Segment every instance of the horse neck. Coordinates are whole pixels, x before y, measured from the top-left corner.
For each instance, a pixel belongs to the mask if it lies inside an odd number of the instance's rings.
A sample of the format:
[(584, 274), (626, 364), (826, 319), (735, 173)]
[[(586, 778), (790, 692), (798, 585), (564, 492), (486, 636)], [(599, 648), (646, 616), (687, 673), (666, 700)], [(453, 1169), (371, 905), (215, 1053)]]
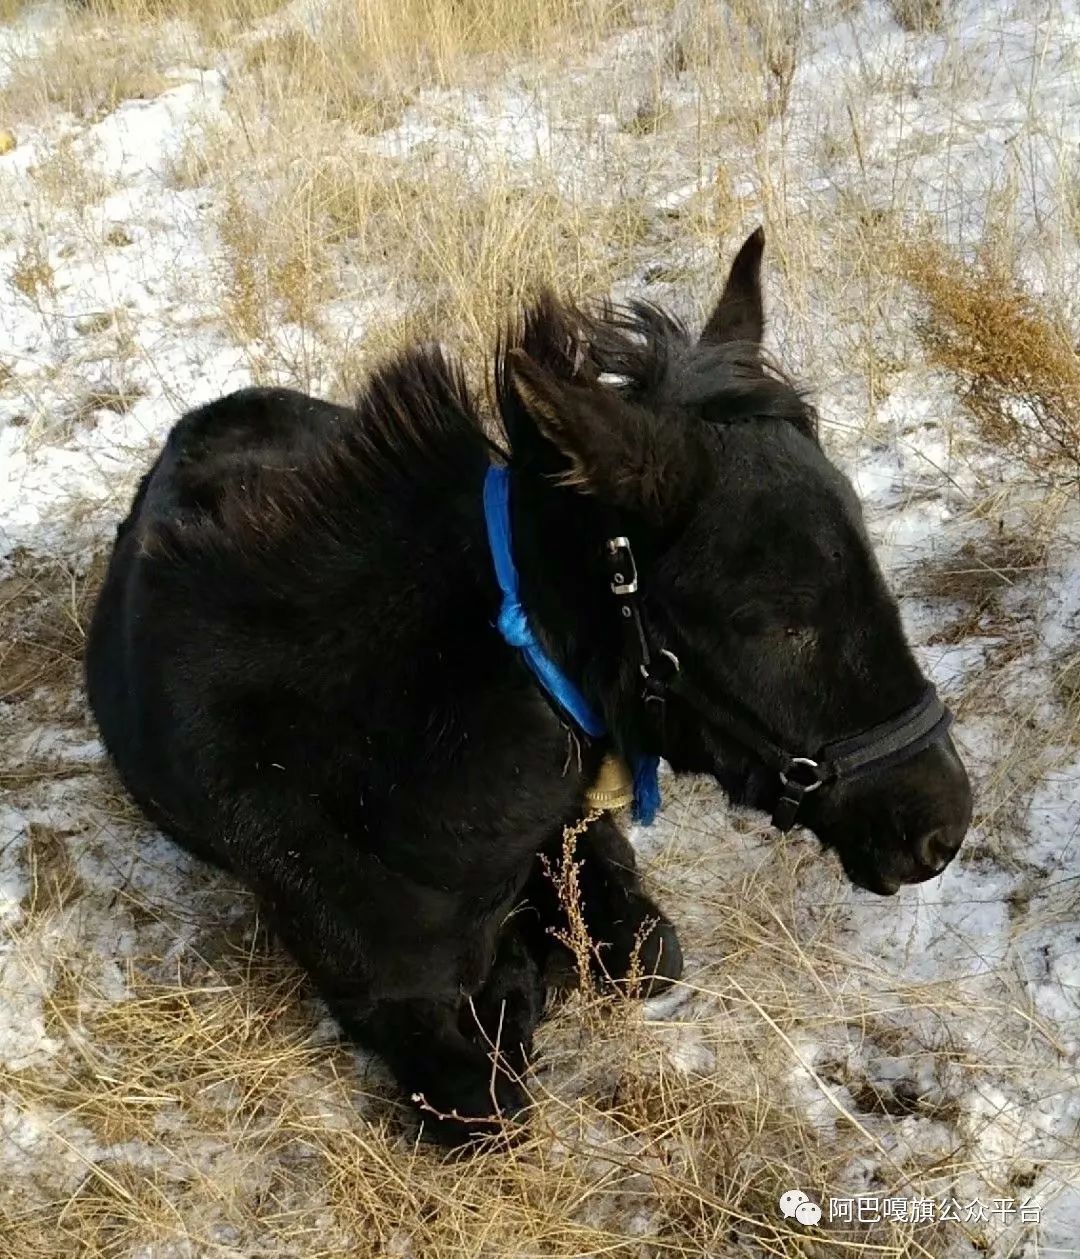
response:
[(584, 691), (596, 707), (610, 716), (612, 689), (624, 648), (602, 559), (606, 520), (604, 510), (595, 502), (570, 489), (553, 486), (547, 477), (526, 472), (513, 475), (511, 498), (513, 544), (520, 577), (521, 599), (532, 624), (560, 668)]

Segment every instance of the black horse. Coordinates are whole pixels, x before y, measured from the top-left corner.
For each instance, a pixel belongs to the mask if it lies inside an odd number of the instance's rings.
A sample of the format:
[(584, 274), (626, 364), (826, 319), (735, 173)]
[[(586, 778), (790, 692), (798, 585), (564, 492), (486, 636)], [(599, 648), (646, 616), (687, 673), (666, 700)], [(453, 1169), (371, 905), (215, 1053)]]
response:
[[(563, 826), (578, 820), (601, 758), (612, 749), (647, 773), (661, 755), (675, 771), (712, 773), (734, 799), (771, 811), (785, 829), (797, 817), (837, 853), (851, 881), (883, 894), (939, 873), (959, 848), (971, 817), (970, 783), (947, 733), (948, 716), (920, 674), (872, 552), (853, 490), (819, 448), (814, 410), (762, 356), (761, 230), (746, 242), (699, 341), (652, 306), (587, 313), (543, 296), (497, 347), (494, 394), (507, 449), (494, 442), (459, 369), (434, 348), (416, 348), (375, 372), (355, 407), (336, 406), (284, 389), (244, 389), (180, 419), (121, 524), (88, 641), (87, 678), (91, 706), (124, 782), (151, 820), (188, 849), (234, 872), (256, 891), (276, 932), (311, 975), (347, 1034), (382, 1055), (439, 1140), (459, 1141), (522, 1109), (520, 1081), (544, 998), (543, 973), (561, 910), (541, 858), (559, 853)], [(658, 987), (682, 971), (676, 931), (639, 885), (632, 848), (607, 814), (578, 841), (582, 906), (603, 976), (618, 983), (636, 961)], [(484, 486), (503, 477), (520, 604), (509, 609), (495, 574)], [(593, 712), (592, 735), (571, 720), (522, 658), (525, 641)], [(494, 1043), (508, 1071), (492, 1071)]]

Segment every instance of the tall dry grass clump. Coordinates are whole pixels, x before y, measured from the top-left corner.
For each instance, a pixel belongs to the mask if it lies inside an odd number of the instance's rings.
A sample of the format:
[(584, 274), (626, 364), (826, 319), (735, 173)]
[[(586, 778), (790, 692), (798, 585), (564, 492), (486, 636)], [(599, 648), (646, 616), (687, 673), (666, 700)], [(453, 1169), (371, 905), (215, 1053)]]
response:
[(945, 19), (945, 0), (889, 0), (889, 9), (897, 23), (906, 31), (914, 33), (934, 32), (941, 28)]
[(255, 88), (262, 108), (285, 111), (299, 100), (316, 107), (321, 120), (346, 122), (352, 134), (374, 134), (393, 126), (412, 97), (415, 84), (405, 87), (394, 86), (397, 67), (391, 62), (361, 55), (361, 49), (346, 42), (317, 39), (306, 31), (289, 27), (258, 38), (244, 52), (240, 61), (247, 76), (247, 88)]
[[(548, 150), (550, 121), (541, 100), (523, 87), (507, 105), (497, 91), (489, 107), (516, 130), (509, 148), (491, 141), (482, 86), (499, 65), (571, 43), (580, 52), (628, 16), (610, 0), (536, 0), (522, 9), (435, 0), (335, 1), (319, 10), (313, 30), (284, 20), (248, 31), (229, 51), (233, 68), (223, 111), (198, 120), (169, 174), (174, 187), (209, 189), (218, 247), (222, 323), (244, 349), (255, 377), (348, 393), (371, 360), (419, 338), (439, 338), (479, 360), (506, 315), (545, 282), (580, 295), (607, 291), (653, 228), (636, 190), (615, 198), (605, 187), (582, 196), (581, 183)], [(406, 131), (389, 138), (421, 91), (479, 87), (481, 117), (473, 122), (446, 103), (447, 133), (430, 140)]]
[(1038, 473), (1057, 478), (1065, 468), (1070, 479), (1080, 475), (1080, 363), (1070, 331), (1044, 301), (1022, 287), (1007, 268), (988, 254), (969, 261), (937, 241), (925, 239), (902, 246), (899, 258), (900, 271), (925, 304), (917, 325), (918, 336), (931, 361), (956, 376), (964, 403), (990, 444), (1023, 456)]
[(34, 124), (46, 121), (54, 108), (70, 113), (80, 120), (97, 121), (126, 100), (152, 98), (170, 86), (162, 71), (179, 58), (181, 46), (175, 34), (158, 27), (141, 30), (125, 21), (96, 21), (87, 13), (66, 14), (47, 45), (36, 57), (16, 57), (0, 93), (0, 116)]
[[(390, 123), (396, 111), (422, 88), (448, 88), (467, 82), (477, 84), (524, 58), (542, 59), (571, 47), (584, 52), (632, 17), (623, 0), (521, 0), (520, 4), (504, 5), (475, 0), (330, 0), (314, 15), (310, 28), (287, 21), (252, 31), (236, 45), (242, 67), (255, 73), (268, 100), (286, 106), (299, 91), (307, 104), (317, 101), (324, 116), (344, 118), (370, 132)], [(184, 0), (179, 9), (205, 24), (216, 6), (207, 0)], [(220, 12), (227, 12), (235, 0), (227, 0)]]
[[(331, 136), (313, 123), (307, 137), (315, 151), (300, 159), (291, 146), (303, 137), (286, 132), (279, 147), (290, 160), (249, 165), (243, 179), (226, 176), (216, 215), (223, 319), (231, 335), (251, 350), (253, 361), (309, 386), (322, 367), (329, 367), (347, 393), (355, 388), (366, 365), (407, 343), (433, 338), (448, 343), (475, 364), (488, 354), (505, 317), (546, 283), (581, 296), (602, 293), (626, 270), (654, 227), (638, 199), (587, 203), (566, 195), (553, 172), (540, 160), (521, 171), (494, 160), (477, 172), (439, 152), (391, 158), (355, 146), (329, 151)], [(236, 133), (214, 132), (196, 162), (221, 169), (236, 153)], [(341, 296), (329, 319), (326, 304), (336, 291)], [(380, 310), (374, 319), (369, 312), (376, 296)]]
[[(162, 72), (175, 64), (210, 65), (226, 47), (247, 72), (262, 76), (266, 92), (287, 106), (298, 90), (308, 100), (321, 99), (324, 112), (373, 131), (421, 87), (449, 87), (468, 78), (478, 80), (522, 57), (545, 57), (558, 48), (586, 49), (630, 18), (622, 0), (524, 0), (518, 5), (495, 5), (478, 0), (330, 0), (313, 19), (318, 29), (314, 35), (292, 19), (275, 22), (281, 0), (88, 0), (62, 13), (46, 44), (34, 58), (16, 58), (0, 98), (4, 115), (41, 121), (54, 106), (86, 119), (98, 119), (125, 100), (155, 97), (169, 84)], [(7, 0), (9, 19), (19, 15), (15, 0)]]
[(320, 40), (340, 50), (334, 56), (370, 73), (388, 75), (391, 69), (399, 87), (405, 82), (446, 86), (459, 80), (466, 62), (480, 58), (503, 66), (508, 58), (539, 56), (570, 47), (585, 49), (632, 16), (624, 0), (525, 0), (513, 5), (493, 4), (485, 0), (375, 0), (360, 5), (351, 0), (338, 0), (327, 9)]

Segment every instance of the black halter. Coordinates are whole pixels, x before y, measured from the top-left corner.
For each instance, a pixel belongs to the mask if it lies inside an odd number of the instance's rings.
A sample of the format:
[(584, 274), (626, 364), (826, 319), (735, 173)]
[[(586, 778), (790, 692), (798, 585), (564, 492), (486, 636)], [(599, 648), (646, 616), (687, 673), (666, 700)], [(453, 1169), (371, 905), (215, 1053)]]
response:
[(655, 654), (650, 648), (638, 603), (638, 574), (629, 538), (619, 535), (608, 540), (605, 547), (611, 589), (618, 602), (636, 652), (643, 681), (643, 700), (647, 709), (663, 705), (670, 696), (677, 696), (714, 728), (728, 736), (777, 772), (780, 786), (771, 821), (782, 833), (791, 829), (804, 798), (825, 784), (843, 781), (905, 761), (945, 737), (954, 717), (929, 683), (918, 699), (899, 715), (851, 737), (826, 744), (812, 756), (791, 754), (764, 732), (756, 719), (743, 717), (717, 705), (703, 695), (691, 693), (682, 680), (680, 662), (673, 652), (660, 648)]

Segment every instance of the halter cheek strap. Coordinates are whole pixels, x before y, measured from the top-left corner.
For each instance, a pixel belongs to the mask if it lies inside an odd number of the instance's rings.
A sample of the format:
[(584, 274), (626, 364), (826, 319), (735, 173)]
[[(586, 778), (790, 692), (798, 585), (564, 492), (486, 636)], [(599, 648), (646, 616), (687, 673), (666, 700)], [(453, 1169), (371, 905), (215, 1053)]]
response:
[(699, 693), (691, 692), (684, 680), (678, 658), (669, 650), (650, 651), (638, 600), (638, 574), (629, 539), (620, 535), (607, 540), (606, 549), (611, 591), (620, 603), (620, 613), (629, 628), (633, 649), (639, 652), (645, 710), (661, 711), (668, 697), (676, 696), (713, 728), (723, 733), (777, 773), (779, 786), (771, 822), (784, 833), (792, 827), (805, 797), (826, 784), (847, 781), (868, 772), (882, 770), (904, 761), (945, 738), (954, 718), (929, 683), (912, 705), (901, 713), (854, 736), (826, 744), (812, 756), (793, 754), (772, 739), (755, 719), (718, 705)]

